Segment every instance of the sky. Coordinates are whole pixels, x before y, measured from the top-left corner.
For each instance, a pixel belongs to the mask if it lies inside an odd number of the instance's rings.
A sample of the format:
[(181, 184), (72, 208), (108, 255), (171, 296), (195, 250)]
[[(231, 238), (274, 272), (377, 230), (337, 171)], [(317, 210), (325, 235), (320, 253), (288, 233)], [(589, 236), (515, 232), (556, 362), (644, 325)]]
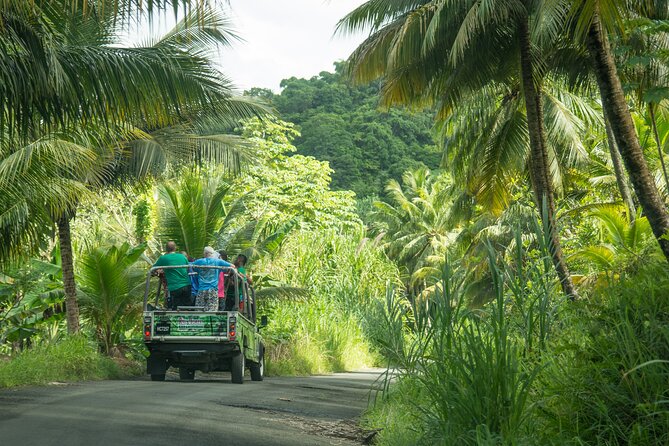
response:
[(345, 59), (365, 37), (361, 34), (354, 36), (333, 36), (336, 24), (342, 18), (365, 0), (230, 0), (231, 18), (237, 33), (245, 41), (235, 43), (232, 48), (223, 50), (221, 64), (222, 70), (240, 90), (256, 87), (270, 88), (278, 93), (281, 79), (295, 76), (308, 78), (316, 75), (322, 71), (333, 71), (333, 61)]

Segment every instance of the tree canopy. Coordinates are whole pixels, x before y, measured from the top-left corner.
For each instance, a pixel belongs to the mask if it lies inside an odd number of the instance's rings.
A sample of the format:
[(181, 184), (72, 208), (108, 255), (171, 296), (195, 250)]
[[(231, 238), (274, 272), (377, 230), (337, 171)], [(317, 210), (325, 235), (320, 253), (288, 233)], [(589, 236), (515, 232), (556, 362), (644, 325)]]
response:
[(355, 86), (348, 83), (344, 74), (345, 64), (335, 63), (335, 72), (323, 72), (309, 79), (291, 78), (282, 80), (280, 95), (261, 89), (252, 89), (247, 93), (268, 99), (284, 120), (296, 124), (301, 134), (295, 138), (296, 154), (311, 156), (329, 163), (332, 170), (332, 188), (339, 190), (353, 190), (358, 197), (383, 194), (385, 185), (389, 179), (399, 180), (405, 170), (423, 167), (434, 169), (439, 167), (441, 152), (434, 139), (432, 130), (433, 124), (431, 111), (412, 110), (398, 108), (380, 109), (380, 83)]

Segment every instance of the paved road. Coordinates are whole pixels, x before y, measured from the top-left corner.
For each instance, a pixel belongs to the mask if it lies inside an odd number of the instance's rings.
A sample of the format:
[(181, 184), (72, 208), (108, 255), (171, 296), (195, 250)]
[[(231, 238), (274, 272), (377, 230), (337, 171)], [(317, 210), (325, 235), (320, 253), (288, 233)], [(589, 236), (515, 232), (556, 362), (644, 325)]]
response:
[(195, 382), (181, 382), (170, 374), (166, 382), (153, 382), (146, 380), (107, 381), (69, 384), (54, 383), (50, 386), (0, 391), (0, 445), (78, 446), (115, 445), (149, 446), (264, 445), (360, 445), (366, 435), (357, 428), (356, 419), (374, 394), (370, 388), (381, 371), (369, 370), (359, 372), (300, 378), (267, 378), (262, 382), (247, 381), (242, 385), (231, 384), (227, 373), (196, 376)]

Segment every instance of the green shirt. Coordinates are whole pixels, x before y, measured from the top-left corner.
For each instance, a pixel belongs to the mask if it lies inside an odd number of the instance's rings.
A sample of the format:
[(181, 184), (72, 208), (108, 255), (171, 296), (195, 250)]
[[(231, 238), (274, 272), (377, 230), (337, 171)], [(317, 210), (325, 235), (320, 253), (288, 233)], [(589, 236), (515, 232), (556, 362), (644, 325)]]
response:
[[(165, 269), (164, 272), (168, 290), (172, 291), (191, 285), (190, 279), (188, 273), (188, 268), (176, 268), (174, 269)], [(188, 259), (183, 254), (174, 252), (162, 255), (156, 262), (154, 265), (155, 267), (166, 266), (188, 265)]]

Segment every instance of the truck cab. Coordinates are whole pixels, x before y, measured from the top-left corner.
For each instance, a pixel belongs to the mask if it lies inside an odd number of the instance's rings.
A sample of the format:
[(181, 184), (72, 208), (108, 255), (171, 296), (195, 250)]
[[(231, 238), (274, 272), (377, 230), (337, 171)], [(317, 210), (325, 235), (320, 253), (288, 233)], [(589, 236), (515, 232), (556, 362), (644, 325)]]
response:
[[(214, 266), (200, 266), (184, 265), (155, 267), (150, 269), (146, 281), (143, 308), (143, 338), (149, 353), (147, 360), (147, 372), (153, 381), (164, 381), (167, 370), (171, 367), (178, 368), (181, 380), (193, 380), (196, 372), (230, 371), (232, 383), (244, 383), (244, 372), (248, 367), (252, 381), (262, 381), (264, 374), (264, 346), (256, 319), (256, 305), (253, 289), (234, 268)], [(226, 304), (214, 312), (193, 305), (169, 308), (169, 294), (158, 277), (161, 269), (187, 268), (192, 275), (203, 269), (215, 269), (223, 271), (226, 277)]]

